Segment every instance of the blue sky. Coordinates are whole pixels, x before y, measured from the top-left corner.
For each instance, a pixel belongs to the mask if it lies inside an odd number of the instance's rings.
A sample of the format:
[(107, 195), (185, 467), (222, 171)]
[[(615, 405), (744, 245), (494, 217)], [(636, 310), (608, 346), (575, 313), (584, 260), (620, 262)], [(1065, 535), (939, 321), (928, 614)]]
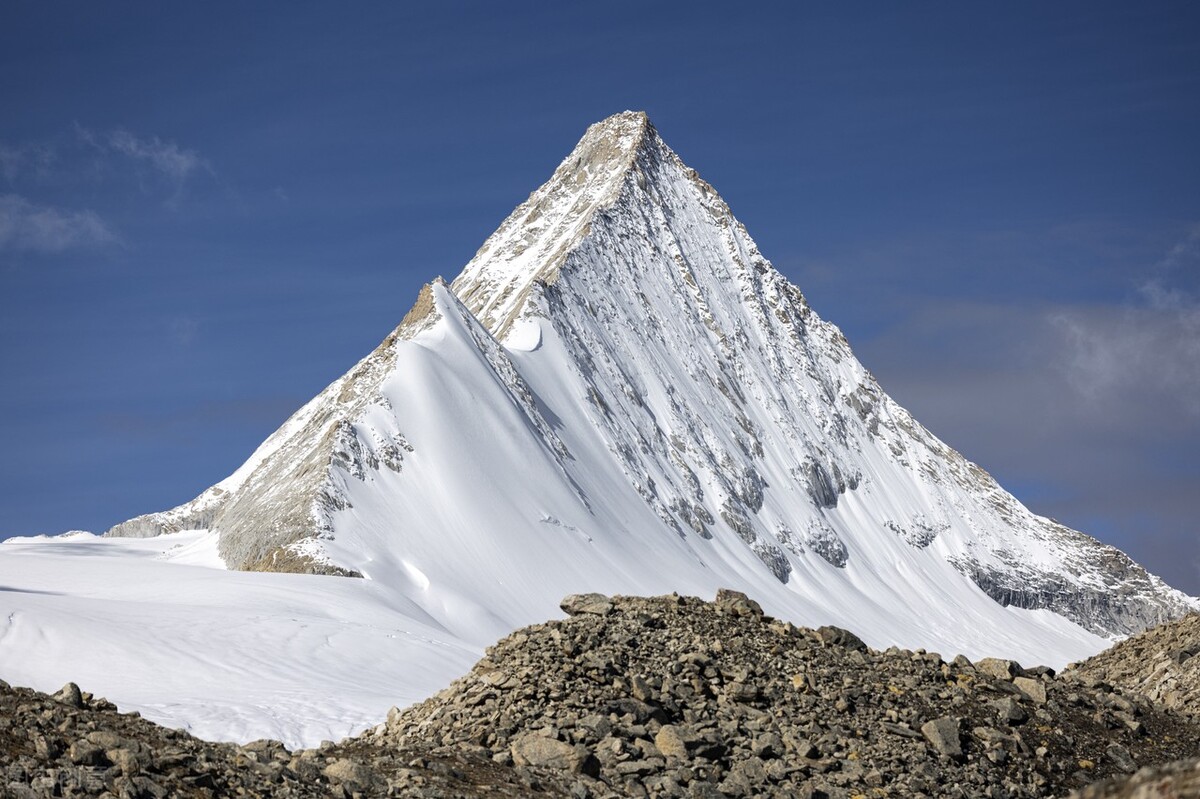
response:
[(115, 8), (107, 4), (9, 2), (0, 29), (0, 367), (0, 536), (104, 527), (185, 501), (232, 470), (289, 414), (376, 345), (402, 317), (425, 280), (454, 276), (501, 219), (545, 179), (590, 123), (625, 108), (646, 110), (667, 142), (721, 192), (768, 257), (842, 330), (887, 390), (937, 434), (985, 467), (1033, 508), (1120, 546), (1180, 587), (1200, 594), (1200, 111), (1200, 10), (1192, 3), (760, 3), (749, 9), (709, 3), (153, 4)]

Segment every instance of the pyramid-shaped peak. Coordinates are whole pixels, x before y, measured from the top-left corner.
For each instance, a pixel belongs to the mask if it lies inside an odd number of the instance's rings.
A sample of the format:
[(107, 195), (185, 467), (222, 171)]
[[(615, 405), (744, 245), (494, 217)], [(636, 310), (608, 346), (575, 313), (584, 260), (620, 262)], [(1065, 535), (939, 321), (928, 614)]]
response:
[[(940, 441), (883, 392), (834, 326), (821, 320), (784, 276), (774, 270), (719, 196), (666, 147), (642, 113), (625, 112), (591, 126), (549, 180), (508, 218), (449, 289), (437, 280), (427, 285), (403, 323), (380, 346), (293, 415), (237, 471), (188, 504), (120, 524), (111, 535), (140, 536), (207, 529), (216, 533), (218, 555), (232, 568), (362, 575), (372, 583), (362, 589), (314, 587), (319, 622), (327, 604), (358, 595), (364, 626), (345, 650), (398, 665), (394, 675), (451, 674), (459, 654), (554, 611), (566, 593), (711, 595), (720, 586), (752, 594), (772, 616), (802, 624), (851, 626), (870, 644), (1061, 664), (1093, 654), (1116, 637), (1200, 608), (1200, 601), (1175, 592), (1120, 552), (1026, 509), (981, 469)], [(267, 635), (232, 673), (260, 677), (259, 665), (287, 658), (286, 636)], [(323, 655), (301, 671), (300, 695), (348, 682), (329, 677)], [(171, 541), (159, 549), (185, 567), (212, 544), (207, 536), (181, 550)], [(62, 633), (67, 645), (32, 661), (46, 664), (98, 648)], [(159, 628), (182, 663), (196, 636), (174, 635), (170, 623)], [(415, 626), (394, 646), (361, 635), (392, 630), (406, 618)], [(296, 705), (282, 729), (312, 729), (312, 707)], [(0, 663), (26, 653), (9, 635), (0, 642)], [(239, 696), (269, 695), (257, 681), (235, 684)], [(345, 729), (344, 702), (334, 701), (329, 723)], [(264, 593), (256, 588), (225, 603), (254, 605)], [(390, 672), (371, 682), (386, 693), (397, 686)], [(222, 639), (211, 624), (222, 652), (250, 639)], [(25, 626), (37, 632), (59, 618), (52, 614)], [(120, 632), (139, 610), (104, 627)], [(333, 698), (361, 701), (358, 686)], [(229, 716), (246, 735), (241, 708)], [(272, 728), (245, 737), (279, 737)]]

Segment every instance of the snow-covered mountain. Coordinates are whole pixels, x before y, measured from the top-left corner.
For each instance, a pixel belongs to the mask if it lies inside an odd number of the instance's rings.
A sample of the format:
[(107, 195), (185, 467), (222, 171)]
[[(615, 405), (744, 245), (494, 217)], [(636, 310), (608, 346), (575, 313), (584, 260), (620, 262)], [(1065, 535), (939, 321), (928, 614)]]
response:
[[(1103, 649), (1108, 640), (1200, 607), (1112, 547), (1030, 512), (982, 470), (936, 438), (886, 395), (855, 357), (838, 328), (816, 316), (799, 291), (771, 266), (716, 192), (668, 148), (643, 114), (626, 112), (594, 124), (546, 183), (513, 212), (451, 284), (436, 279), (378, 348), (296, 413), (233, 474), (184, 506), (120, 523), (105, 535), (119, 540), (202, 529), (230, 569), (343, 575), (364, 580), (305, 577), (310, 606), (370, 598), (370, 614), (394, 613), (420, 623), (423, 663), (447, 651), (447, 682), (462, 662), (461, 647), (480, 647), (516, 627), (554, 615), (561, 596), (574, 592), (712, 594), (718, 586), (745, 590), (773, 614), (803, 624), (848, 626), (874, 646), (901, 645), (1059, 665)], [(278, 654), (264, 649), (253, 657), (268, 664)]]
[(783, 615), (889, 630), (910, 642), (952, 617), (964, 644), (974, 635), (1000, 635), (996, 605), (1049, 610), (1101, 636), (1131, 633), (1196, 607), (1117, 550), (1029, 511), (979, 468), (937, 439), (887, 396), (851, 351), (840, 331), (814, 314), (799, 291), (771, 266), (717, 193), (667, 147), (643, 113), (623, 112), (593, 126), (550, 179), (506, 220), (449, 287), (439, 280), (426, 287), (404, 321), (375, 351), (298, 412), (232, 476), (185, 506), (118, 525), (108, 535), (141, 535), (200, 526), (216, 530), (225, 562), (237, 569), (350, 573), (391, 581), (453, 628), (464, 607), (507, 623), (544, 614), (564, 592), (584, 589), (654, 591), (735, 583), (761, 595)]

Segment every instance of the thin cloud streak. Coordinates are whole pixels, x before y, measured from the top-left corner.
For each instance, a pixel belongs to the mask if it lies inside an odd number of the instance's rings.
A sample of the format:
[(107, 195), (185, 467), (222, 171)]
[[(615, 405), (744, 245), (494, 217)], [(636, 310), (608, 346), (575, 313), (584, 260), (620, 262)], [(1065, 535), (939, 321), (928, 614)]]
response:
[(123, 127), (104, 132), (96, 132), (75, 123), (75, 132), (78, 140), (91, 148), (106, 161), (105, 168), (121, 170), (120, 162), (131, 163), (139, 179), (150, 176), (170, 187), (171, 194), (165, 202), (172, 208), (178, 204), (189, 182), (199, 173), (214, 174), (210, 164), (194, 150), (182, 147), (175, 142), (161, 139), (157, 136), (139, 137)]
[[(914, 304), (905, 318), (852, 345), (888, 392), (940, 437), (985, 468), (1033, 509), (1120, 546), (1151, 570), (1191, 593), (1200, 593), (1200, 546), (1194, 536), (1197, 505), (1193, 486), (1199, 477), (1193, 454), (1200, 445), (1196, 398), (1200, 390), (1200, 363), (1197, 303), (1188, 294), (1177, 291), (1161, 296), (1143, 291), (1130, 305), (936, 301)], [(1170, 552), (1153, 544), (1159, 538), (1182, 544)]]
[(155, 136), (142, 140), (126, 130), (119, 129), (107, 134), (107, 143), (115, 151), (136, 160), (150, 164), (154, 169), (178, 184), (183, 184), (195, 171), (208, 169), (206, 162), (198, 156), (195, 151), (182, 148), (174, 142), (164, 141)]
[(111, 245), (119, 242), (119, 238), (97, 214), (90, 210), (77, 211), (35, 204), (16, 194), (0, 195), (0, 251), (21, 251), (41, 253), (59, 253), (66, 250)]
[(1054, 314), (1051, 321), (1063, 332), (1066, 346), (1066, 370), (1072, 385), (1086, 401), (1104, 410), (1122, 395), (1141, 396), (1156, 394), (1173, 397), (1176, 405), (1192, 416), (1200, 416), (1200, 298), (1170, 282), (1188, 277), (1188, 271), (1200, 265), (1200, 225), (1193, 225), (1185, 236), (1153, 267), (1157, 275), (1138, 286), (1136, 304), (1097, 311), (1068, 310)]
[[(177, 209), (186, 192), (200, 174), (216, 175), (208, 161), (192, 149), (154, 135), (140, 136), (123, 127), (97, 132), (76, 122), (69, 132), (41, 140), (16, 143), (0, 140), (0, 176), (13, 196), (23, 199), (28, 207), (37, 204), (58, 214), (41, 215), (16, 227), (15, 218), (23, 219), (32, 213), (27, 209), (21, 210), (10, 200), (6, 212), (10, 220), (6, 246), (39, 251), (59, 251), (75, 246), (74, 241), (104, 241), (113, 239), (96, 213), (60, 211), (63, 199), (85, 183), (94, 196), (98, 191), (116, 203), (132, 181), (144, 196), (160, 196), (167, 207)], [(79, 235), (73, 238), (62, 230), (77, 230)]]

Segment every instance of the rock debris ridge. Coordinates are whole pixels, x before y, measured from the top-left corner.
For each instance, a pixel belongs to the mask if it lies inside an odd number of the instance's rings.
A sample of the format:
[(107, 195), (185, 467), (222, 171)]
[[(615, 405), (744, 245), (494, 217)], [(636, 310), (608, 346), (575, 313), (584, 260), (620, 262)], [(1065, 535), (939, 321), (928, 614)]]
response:
[(839, 627), (801, 628), (766, 615), (757, 602), (741, 592), (721, 589), (713, 602), (676, 595), (649, 598), (587, 594), (561, 600), (568, 617), (526, 627), (497, 642), (468, 674), (426, 702), (389, 713), (386, 720), (359, 736), (292, 752), (275, 740), (214, 744), (147, 722), (69, 684), (52, 696), (0, 683), (0, 794), (15, 797), (143, 796), (354, 797), (568, 797), (572, 799), (794, 797), (837, 799), (868, 796), (1015, 799), (1062, 796), (1078, 788), (1082, 799), (1195, 796), (1195, 764), (1166, 765), (1200, 746), (1200, 729), (1194, 719), (1102, 682), (1000, 658), (946, 660), (927, 650), (871, 649), (853, 632)]

